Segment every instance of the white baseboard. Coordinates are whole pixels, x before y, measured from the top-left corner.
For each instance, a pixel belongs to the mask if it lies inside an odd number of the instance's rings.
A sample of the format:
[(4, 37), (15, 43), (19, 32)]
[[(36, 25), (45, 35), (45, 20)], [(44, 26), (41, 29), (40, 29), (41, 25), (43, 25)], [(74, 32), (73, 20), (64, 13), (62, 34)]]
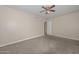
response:
[(1, 47), (13, 44), (18, 43), (22, 41), (23, 41), (35, 38), (42, 36), (44, 35), (38, 35), (36, 36), (35, 36), (23, 39), (12, 42), (7, 43), (0, 45), (0, 47)]
[(72, 39), (70, 40), (75, 40), (79, 41), (79, 39), (75, 38), (68, 37), (64, 35), (59, 35), (53, 34), (49, 34), (47, 35), (55, 36), (63, 38)]

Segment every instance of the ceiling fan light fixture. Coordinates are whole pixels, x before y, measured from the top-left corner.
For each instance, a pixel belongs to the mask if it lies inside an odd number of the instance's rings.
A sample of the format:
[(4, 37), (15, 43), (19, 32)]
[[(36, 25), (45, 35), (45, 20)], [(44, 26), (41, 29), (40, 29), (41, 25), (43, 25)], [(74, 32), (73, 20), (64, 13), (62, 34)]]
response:
[(43, 8), (43, 10), (39, 12), (42, 13), (40, 12), (45, 12), (45, 14), (48, 14), (56, 11), (52, 9), (56, 6), (54, 5), (45, 5), (41, 7)]

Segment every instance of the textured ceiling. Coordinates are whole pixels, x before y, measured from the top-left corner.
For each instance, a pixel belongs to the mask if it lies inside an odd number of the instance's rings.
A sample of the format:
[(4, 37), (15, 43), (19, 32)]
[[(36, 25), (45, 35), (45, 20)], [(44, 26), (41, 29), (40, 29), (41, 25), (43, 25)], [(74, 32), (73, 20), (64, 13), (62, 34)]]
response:
[(51, 17), (49, 18), (54, 17), (55, 17), (63, 15), (69, 13), (77, 11), (79, 11), (79, 5), (56, 5), (54, 9), (56, 10), (54, 13), (47, 15), (43, 13), (40, 13), (41, 9), (42, 11), (41, 5), (9, 5), (9, 7), (13, 8), (24, 11), (36, 14), (42, 17), (49, 17), (47, 18)]

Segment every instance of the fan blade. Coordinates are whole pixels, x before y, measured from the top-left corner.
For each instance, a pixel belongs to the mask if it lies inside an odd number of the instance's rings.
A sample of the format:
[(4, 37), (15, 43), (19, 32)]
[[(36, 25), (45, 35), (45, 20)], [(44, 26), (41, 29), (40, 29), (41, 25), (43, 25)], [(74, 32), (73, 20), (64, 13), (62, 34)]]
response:
[(42, 8), (46, 9), (48, 8), (45, 8), (43, 5)]
[(49, 11), (55, 12), (55, 10), (51, 10)]
[(56, 6), (54, 5), (53, 4), (50, 8), (50, 9)]
[(46, 10), (45, 14), (49, 14)]

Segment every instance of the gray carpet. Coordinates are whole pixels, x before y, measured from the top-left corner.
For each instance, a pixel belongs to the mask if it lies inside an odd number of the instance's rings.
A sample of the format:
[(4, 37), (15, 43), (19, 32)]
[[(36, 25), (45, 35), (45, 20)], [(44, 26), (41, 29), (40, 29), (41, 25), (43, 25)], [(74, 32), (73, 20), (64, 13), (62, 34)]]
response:
[(46, 35), (48, 36), (44, 36), (29, 40), (24, 41), (14, 44), (2, 47), (0, 47), (0, 54), (75, 54), (79, 53), (79, 41), (72, 40), (70, 39), (62, 38), (54, 36), (52, 36)]

